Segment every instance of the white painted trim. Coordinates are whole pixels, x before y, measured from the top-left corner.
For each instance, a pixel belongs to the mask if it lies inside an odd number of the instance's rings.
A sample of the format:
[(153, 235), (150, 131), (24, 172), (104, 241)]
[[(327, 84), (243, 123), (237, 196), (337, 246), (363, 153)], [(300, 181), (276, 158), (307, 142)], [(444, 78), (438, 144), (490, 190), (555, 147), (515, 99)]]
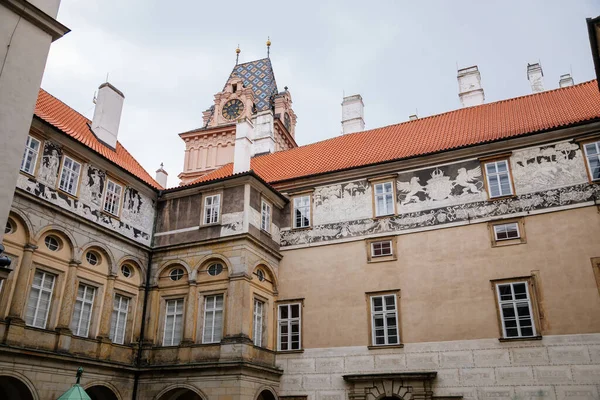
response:
[(185, 228), (169, 231), (159, 232), (154, 234), (155, 237), (168, 235), (180, 233), (197, 230), (200, 229), (200, 226), (192, 226), (194, 227)]

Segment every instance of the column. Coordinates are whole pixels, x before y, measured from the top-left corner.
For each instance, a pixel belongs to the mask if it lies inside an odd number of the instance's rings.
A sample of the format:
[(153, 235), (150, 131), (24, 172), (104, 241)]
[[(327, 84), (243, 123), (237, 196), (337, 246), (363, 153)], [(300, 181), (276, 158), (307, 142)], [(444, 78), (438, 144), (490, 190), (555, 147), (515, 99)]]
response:
[(13, 296), (9, 311), (9, 318), (15, 321), (24, 322), (24, 309), (27, 297), (30, 272), (32, 268), (32, 259), (33, 253), (38, 247), (32, 244), (26, 244), (24, 247), (24, 253), (20, 265), (17, 278), (15, 282), (15, 287), (13, 292)]
[(194, 281), (189, 281), (189, 288), (188, 292), (186, 309), (184, 322), (184, 326), (183, 343), (187, 344), (191, 344), (195, 342), (195, 334), (196, 321), (195, 317), (196, 313), (198, 293), (197, 290), (197, 283)]
[(190, 159), (189, 161), (190, 155), (190, 150), (188, 149), (186, 149), (184, 155), (184, 171), (182, 172), (187, 172), (191, 169), (190, 166)]
[(150, 295), (146, 318), (147, 318), (146, 331), (145, 338), (145, 342), (150, 343), (154, 343), (156, 339), (156, 327), (158, 323), (160, 316), (159, 291), (157, 286), (155, 286), (150, 289)]
[(145, 296), (150, 294), (145, 294), (145, 287), (142, 282), (142, 285), (138, 289), (138, 295), (136, 299), (136, 309), (133, 322), (133, 342), (140, 342), (143, 309), (143, 305), (145, 300)]
[(108, 278), (104, 294), (103, 306), (100, 320), (100, 324), (99, 337), (103, 339), (108, 339), (110, 334), (110, 324), (113, 307), (114, 287), (116, 276), (111, 274)]
[(227, 295), (226, 308), (226, 319), (224, 337), (244, 338), (249, 341), (252, 324), (252, 313), (253, 311), (251, 303), (250, 286), (250, 277), (245, 273), (239, 273), (237, 274), (231, 274)]
[(81, 262), (73, 260), (69, 264), (69, 268), (67, 274), (62, 297), (63, 299), (60, 310), (57, 328), (60, 329), (69, 329), (70, 322), (72, 317), (77, 288), (76, 286), (77, 268)]

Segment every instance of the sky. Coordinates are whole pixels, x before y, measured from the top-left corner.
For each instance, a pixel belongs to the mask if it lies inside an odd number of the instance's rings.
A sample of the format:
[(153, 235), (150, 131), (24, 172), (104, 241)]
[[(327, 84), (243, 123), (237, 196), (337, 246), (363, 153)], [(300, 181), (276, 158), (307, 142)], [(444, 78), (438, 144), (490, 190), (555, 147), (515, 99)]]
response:
[(90, 119), (93, 115), (93, 96), (99, 85), (107, 79), (125, 94), (125, 99), (118, 139), (153, 177), (162, 161), (169, 175), (168, 187), (176, 186), (183, 166), (184, 144), (177, 134), (202, 126), (202, 112), (213, 104), (214, 95), (221, 90), (235, 64), (235, 48), (240, 44), (240, 63), (266, 57), (266, 37), (272, 39), (271, 58), (279, 90), (288, 85), (297, 117), (296, 138), (299, 146), (341, 135), (341, 104), (343, 95), (361, 94), (365, 104), (366, 129), (404, 122), (412, 113), (424, 117), (459, 108), (457, 68), (478, 65), (487, 103), (532, 93), (526, 74), (527, 63), (542, 62), (545, 90), (557, 89), (560, 74), (571, 73), (576, 83), (595, 79), (585, 18), (600, 16), (600, 0), (547, 0), (463, 1), (305, 0), (301, 2), (274, 1), (120, 0), (62, 0), (57, 19), (72, 31), (52, 44), (42, 84), (43, 88)]

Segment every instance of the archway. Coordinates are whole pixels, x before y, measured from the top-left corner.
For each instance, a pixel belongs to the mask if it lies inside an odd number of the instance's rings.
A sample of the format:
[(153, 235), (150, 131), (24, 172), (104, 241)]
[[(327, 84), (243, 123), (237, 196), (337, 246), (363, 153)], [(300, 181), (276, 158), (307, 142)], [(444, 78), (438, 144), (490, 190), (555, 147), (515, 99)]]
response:
[(11, 399), (30, 400), (34, 400), (34, 397), (29, 389), (25, 383), (18, 379), (14, 377), (8, 376), (0, 376), (0, 399)]
[(105, 386), (100, 385), (96, 385), (90, 387), (85, 390), (92, 400), (119, 400), (115, 393), (109, 388)]
[(257, 398), (257, 400), (277, 400), (277, 399), (273, 393), (271, 391), (267, 390), (262, 390), (264, 391), (261, 391)]
[(202, 397), (193, 391), (189, 389), (185, 388), (175, 388), (171, 390), (159, 397), (158, 400), (202, 400)]

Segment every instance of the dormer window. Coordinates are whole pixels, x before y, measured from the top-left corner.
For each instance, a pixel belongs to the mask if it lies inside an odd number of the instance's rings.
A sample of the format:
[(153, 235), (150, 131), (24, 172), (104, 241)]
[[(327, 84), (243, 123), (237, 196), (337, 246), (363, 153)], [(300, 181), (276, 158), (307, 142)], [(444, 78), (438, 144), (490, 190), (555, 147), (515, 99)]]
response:
[(237, 92), (237, 84), (232, 84), (232, 92), (235, 93)]

